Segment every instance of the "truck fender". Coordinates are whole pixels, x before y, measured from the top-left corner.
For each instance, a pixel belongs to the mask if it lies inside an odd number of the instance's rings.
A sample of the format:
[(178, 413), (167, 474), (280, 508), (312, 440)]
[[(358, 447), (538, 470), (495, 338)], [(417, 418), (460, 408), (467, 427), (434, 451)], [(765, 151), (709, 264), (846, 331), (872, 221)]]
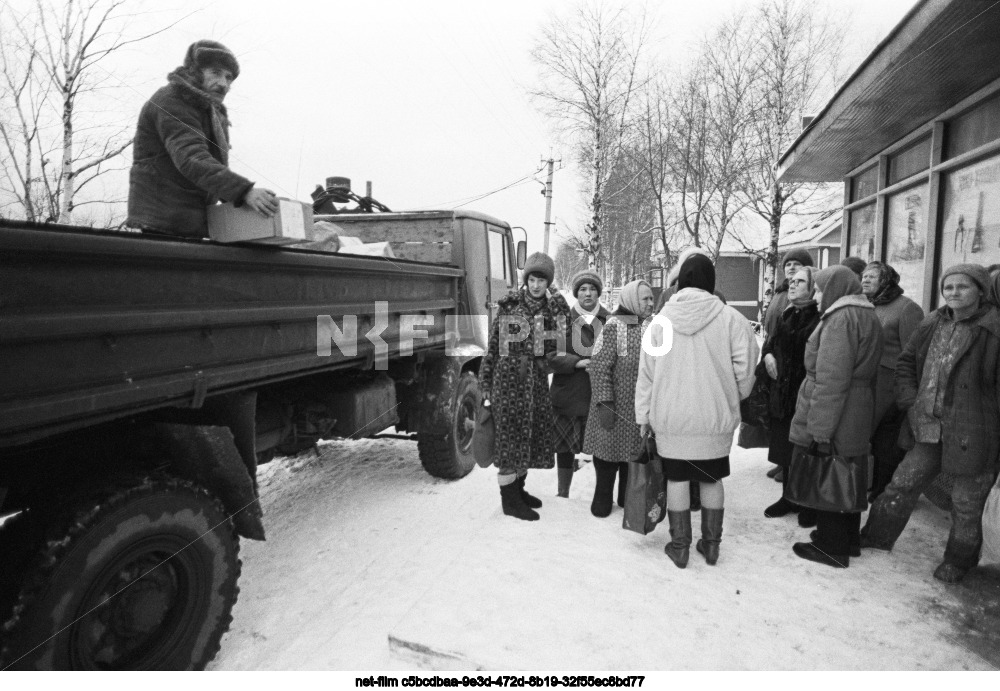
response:
[(423, 362), (422, 382), (413, 409), (416, 414), (416, 425), (412, 427), (413, 431), (437, 434), (445, 434), (450, 430), (454, 414), (453, 406), (455, 392), (461, 375), (468, 370), (477, 373), (481, 358), (472, 353), (470, 357), (444, 356), (428, 358)]
[(253, 540), (265, 540), (265, 534), (260, 506), (253, 477), (248, 471), (248, 467), (238, 449), (237, 438), (229, 426), (156, 423), (156, 431), (170, 457), (170, 471), (181, 478), (189, 480), (206, 488), (221, 500), (239, 535)]

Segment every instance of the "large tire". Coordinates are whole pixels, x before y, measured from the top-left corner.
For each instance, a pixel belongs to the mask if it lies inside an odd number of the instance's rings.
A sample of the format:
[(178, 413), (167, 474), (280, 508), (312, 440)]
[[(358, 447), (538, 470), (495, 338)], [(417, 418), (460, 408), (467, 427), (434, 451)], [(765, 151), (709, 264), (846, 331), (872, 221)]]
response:
[(457, 384), (452, 407), (452, 419), (449, 433), (442, 435), (436, 435), (420, 432), (418, 438), (418, 452), (424, 468), (432, 476), (444, 479), (459, 479), (469, 474), (477, 464), (472, 450), (472, 438), (475, 428), (476, 413), (481, 401), (481, 394), (476, 374), (465, 371), (460, 377)]
[(28, 574), (10, 618), (3, 626), (0, 669), (76, 670), (81, 669), (201, 669), (212, 660), (231, 621), (231, 611), (237, 597), (240, 568), (237, 533), (219, 501), (202, 488), (189, 482), (162, 475), (82, 501), (52, 524), (42, 553)]

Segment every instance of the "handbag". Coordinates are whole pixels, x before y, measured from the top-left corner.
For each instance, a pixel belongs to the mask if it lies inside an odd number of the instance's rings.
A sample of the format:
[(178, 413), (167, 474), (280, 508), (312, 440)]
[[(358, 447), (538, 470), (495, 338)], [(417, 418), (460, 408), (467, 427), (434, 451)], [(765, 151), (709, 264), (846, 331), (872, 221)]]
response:
[(814, 442), (807, 448), (796, 446), (788, 469), (784, 496), (790, 501), (801, 506), (823, 511), (847, 513), (867, 510), (868, 465), (867, 454), (853, 457), (847, 457), (837, 454), (835, 445), (831, 442), (829, 454), (820, 450), (818, 443)]
[(495, 424), (491, 407), (480, 405), (477, 412), (475, 428), (472, 440), (472, 451), (478, 465), (483, 468), (492, 465), (495, 440)]
[(631, 463), (642, 464), (646, 464), (650, 461), (658, 457), (656, 451), (655, 437), (651, 433), (646, 435), (642, 438), (640, 450), (635, 457), (631, 459)]
[(769, 430), (765, 427), (754, 425), (741, 421), (737, 441), (738, 446), (745, 449), (764, 448), (770, 448)]
[(767, 373), (765, 364), (761, 360), (755, 371), (756, 378), (748, 397), (740, 401), (740, 412), (742, 421), (753, 426), (768, 428), (770, 416), (769, 408), (770, 402), (770, 385), (772, 381)]
[(664, 519), (666, 512), (666, 492), (661, 459), (655, 456), (646, 463), (631, 462), (626, 489), (624, 513), (622, 528), (645, 535), (652, 531), (658, 523)]

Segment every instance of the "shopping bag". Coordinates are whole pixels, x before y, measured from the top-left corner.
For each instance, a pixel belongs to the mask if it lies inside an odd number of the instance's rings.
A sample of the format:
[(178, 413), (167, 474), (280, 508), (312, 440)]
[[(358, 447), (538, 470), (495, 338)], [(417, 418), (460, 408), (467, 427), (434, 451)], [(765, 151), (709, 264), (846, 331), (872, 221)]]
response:
[(769, 421), (770, 384), (771, 380), (762, 361), (755, 370), (756, 379), (748, 397), (740, 401), (740, 412), (742, 421), (751, 425), (766, 428)]
[(829, 512), (860, 512), (867, 509), (868, 465), (867, 454), (853, 457), (839, 455), (834, 444), (829, 444), (830, 452), (821, 451), (815, 442), (807, 449), (796, 445), (788, 470), (784, 495), (786, 499), (801, 506)]
[(661, 460), (658, 456), (645, 463), (630, 462), (624, 509), (623, 528), (644, 535), (652, 531), (665, 516), (666, 504), (666, 492)]
[(495, 441), (495, 424), (491, 407), (480, 405), (476, 418), (476, 423), (472, 441), (472, 451), (478, 465), (484, 468), (490, 466), (493, 461), (493, 453)]
[(769, 432), (767, 428), (751, 424), (741, 421), (737, 441), (738, 446), (745, 449), (762, 448), (770, 447)]
[(653, 434), (649, 433), (642, 438), (640, 449), (634, 458), (630, 462), (644, 465), (656, 457), (656, 451), (655, 438)]
[(991, 565), (1000, 566), (1000, 478), (987, 497), (982, 518), (983, 543), (981, 551), (980, 564), (984, 566)]

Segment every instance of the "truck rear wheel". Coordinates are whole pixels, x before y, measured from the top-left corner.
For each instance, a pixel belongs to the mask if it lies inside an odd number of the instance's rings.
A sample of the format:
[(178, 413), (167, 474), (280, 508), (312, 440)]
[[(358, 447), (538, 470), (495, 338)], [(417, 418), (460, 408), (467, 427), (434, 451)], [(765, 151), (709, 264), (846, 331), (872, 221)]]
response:
[(202, 669), (217, 653), (221, 638), (231, 622), (231, 611), (238, 594), (238, 537), (220, 502), (202, 488), (187, 481), (161, 476), (84, 501), (53, 525), (39, 559), (25, 580), (11, 617), (3, 626), (4, 639), (0, 654), (0, 668), (73, 670), (140, 669)]
[(464, 372), (459, 378), (454, 398), (452, 419), (449, 433), (442, 435), (436, 435), (420, 432), (418, 438), (418, 450), (421, 461), (426, 471), (434, 477), (446, 479), (459, 479), (469, 474), (476, 464), (472, 449), (472, 437), (475, 430), (476, 415), (481, 399), (478, 380), (473, 372)]

